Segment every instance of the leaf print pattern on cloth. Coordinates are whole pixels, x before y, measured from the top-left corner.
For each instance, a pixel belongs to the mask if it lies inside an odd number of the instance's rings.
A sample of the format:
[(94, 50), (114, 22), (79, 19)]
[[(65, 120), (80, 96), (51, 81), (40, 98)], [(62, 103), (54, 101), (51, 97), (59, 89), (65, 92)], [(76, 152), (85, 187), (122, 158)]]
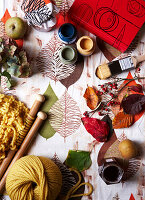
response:
[(60, 0), (54, 0), (56, 4), (59, 9), (59, 12), (64, 18), (65, 19), (67, 15), (68, 11), (70, 8), (74, 1), (72, 0), (62, 0), (64, 1)]
[(63, 195), (68, 193), (67, 192), (76, 184), (76, 181), (70, 170), (61, 162), (56, 153), (55, 153), (52, 159), (59, 168), (61, 172), (63, 177), (62, 181), (62, 185), (61, 192), (59, 192)]
[(62, 106), (60, 101), (58, 100), (51, 108), (49, 112), (49, 122), (55, 131), (57, 132), (60, 127), (62, 124), (64, 115)]
[(50, 109), (53, 105), (58, 99), (53, 90), (50, 84), (49, 84), (47, 89), (44, 94), (45, 98), (45, 103), (44, 101), (42, 108), (40, 109), (48, 114), (48, 117), (43, 124), (43, 125), (40, 130), (39, 132), (41, 136), (47, 139), (53, 136), (55, 133), (56, 132), (51, 125), (49, 120), (50, 116), (49, 111)]
[(59, 52), (62, 46), (65, 46), (59, 40), (56, 34), (54, 34), (50, 41), (43, 47), (39, 53), (39, 54), (36, 60), (36, 65), (38, 69), (43, 75), (44, 76), (48, 77), (55, 81), (58, 81), (64, 79), (70, 75), (74, 70), (76, 65), (64, 65), (61, 61), (59, 57)]
[(81, 113), (79, 108), (77, 104), (73, 99), (68, 93), (67, 90), (65, 92), (59, 100), (61, 103), (61, 105), (63, 109), (64, 116), (62, 124), (60, 128), (57, 132), (63, 137), (65, 138), (70, 135), (72, 135), (79, 127), (81, 123)]
[(123, 133), (118, 139), (116, 136), (115, 132), (114, 132), (109, 141), (108, 141), (104, 144), (103, 145), (100, 150), (98, 156), (98, 164), (99, 166), (103, 164), (102, 163), (103, 158), (107, 158), (114, 157), (118, 158), (121, 165), (123, 165), (124, 171), (124, 173), (122, 181), (125, 181), (136, 174), (140, 167), (141, 163), (141, 158), (139, 157), (133, 158), (128, 161), (128, 160), (123, 159), (123, 158), (120, 153), (118, 147), (120, 142), (125, 139), (125, 134)]

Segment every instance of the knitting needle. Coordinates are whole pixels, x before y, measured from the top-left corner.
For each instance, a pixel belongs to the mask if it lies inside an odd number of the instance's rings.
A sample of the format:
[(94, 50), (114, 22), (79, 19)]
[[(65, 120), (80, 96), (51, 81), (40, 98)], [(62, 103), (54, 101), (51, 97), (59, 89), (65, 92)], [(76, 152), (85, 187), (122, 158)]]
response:
[[(42, 95), (38, 94), (35, 96), (35, 100), (29, 112), (27, 119), (27, 122), (28, 120), (30, 124), (31, 123), (30, 125), (32, 126), (32, 124), (33, 120), (36, 115), (36, 114), (38, 111), (42, 103), (43, 102), (45, 101), (45, 97)], [(0, 179), (1, 179), (8, 166), (15, 154), (17, 150), (10, 150), (8, 153), (6, 158), (5, 158), (0, 166)], [(25, 132), (27, 133), (29, 131), (30, 127), (28, 127), (29, 129)], [(23, 138), (22, 138), (20, 142), (18, 143), (21, 144), (21, 142)]]
[(5, 186), (6, 180), (7, 175), (10, 169), (15, 162), (24, 155), (28, 148), (35, 136), (43, 121), (47, 118), (47, 114), (41, 111), (39, 113), (38, 111), (37, 117), (28, 133), (19, 149), (15, 155), (13, 159), (5, 173), (0, 182), (0, 194), (2, 194), (4, 190)]

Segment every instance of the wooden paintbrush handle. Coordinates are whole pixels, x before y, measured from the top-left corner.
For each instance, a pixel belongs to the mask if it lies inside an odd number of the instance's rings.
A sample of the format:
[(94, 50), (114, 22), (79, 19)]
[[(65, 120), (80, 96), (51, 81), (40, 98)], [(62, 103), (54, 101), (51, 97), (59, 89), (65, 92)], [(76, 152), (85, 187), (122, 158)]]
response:
[(135, 57), (137, 61), (137, 64), (145, 60), (145, 53), (144, 55), (138, 56)]
[(6, 178), (10, 169), (15, 162), (24, 155), (27, 150), (33, 139), (36, 135), (36, 134), (42, 123), (47, 117), (46, 113), (42, 112), (39, 112), (35, 121), (28, 133), (23, 142), (20, 148), (15, 155), (7, 170), (2, 178), (0, 182), (0, 194), (2, 194), (4, 190), (6, 181)]
[[(29, 118), (26, 120), (30, 120), (30, 121), (32, 125), (33, 120), (36, 115), (36, 114), (38, 111), (42, 103), (43, 101), (44, 103), (45, 97), (42, 95), (38, 94), (35, 96), (35, 100), (30, 110), (27, 118)], [(0, 179), (1, 179), (9, 164), (14, 156), (16, 152), (16, 150), (10, 150), (8, 153), (6, 158), (5, 158), (0, 166)]]

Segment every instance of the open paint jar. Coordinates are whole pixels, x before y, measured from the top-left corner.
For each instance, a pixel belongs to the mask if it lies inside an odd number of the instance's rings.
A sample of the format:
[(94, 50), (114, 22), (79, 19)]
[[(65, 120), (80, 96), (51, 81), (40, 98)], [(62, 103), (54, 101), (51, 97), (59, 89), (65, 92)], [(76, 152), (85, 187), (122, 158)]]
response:
[(98, 170), (99, 170), (99, 174), (101, 178), (102, 178), (105, 183), (109, 185), (110, 184), (114, 184), (119, 183), (122, 179), (124, 172), (124, 171), (117, 161), (116, 160), (115, 158), (107, 158), (102, 166), (100, 166)]
[(70, 46), (65, 46), (60, 50), (59, 55), (60, 59), (62, 63), (67, 64), (74, 64), (77, 60), (77, 56), (78, 58), (76, 49)]
[(79, 39), (77, 42), (77, 49), (80, 54), (84, 56), (88, 56), (92, 54), (93, 53), (95, 49), (95, 45), (93, 39), (88, 36), (84, 36), (80, 38)]
[(58, 31), (58, 35), (60, 40), (64, 43), (66, 44), (70, 44), (74, 42), (75, 42), (75, 41), (77, 37), (77, 33), (76, 29), (74, 25), (70, 23), (66, 23), (61, 26), (60, 27)]

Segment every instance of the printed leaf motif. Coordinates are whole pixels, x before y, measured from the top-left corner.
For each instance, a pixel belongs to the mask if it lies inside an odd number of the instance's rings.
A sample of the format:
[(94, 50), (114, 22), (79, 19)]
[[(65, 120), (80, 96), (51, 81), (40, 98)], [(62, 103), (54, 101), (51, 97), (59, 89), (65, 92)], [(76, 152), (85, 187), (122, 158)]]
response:
[(69, 88), (69, 86), (75, 83), (80, 77), (83, 71), (84, 65), (84, 60), (83, 56), (79, 55), (78, 56), (78, 60), (75, 64), (75, 68), (74, 70), (69, 76), (64, 79), (60, 80), (61, 83), (67, 88)]
[(133, 195), (132, 193), (129, 200), (135, 200), (134, 196)]
[(62, 179), (62, 185), (61, 192), (60, 192), (63, 196), (64, 194), (66, 195), (69, 190), (76, 184), (76, 181), (70, 170), (61, 162), (56, 154), (55, 154), (52, 159), (54, 162), (59, 168), (61, 172), (63, 178)]
[(82, 117), (84, 118), (81, 118), (84, 126), (89, 133), (98, 141), (100, 142), (104, 142), (107, 141), (107, 137), (109, 133), (109, 128), (108, 124), (104, 121), (98, 120), (100, 119), (86, 117)]
[(81, 172), (82, 171), (86, 170), (87, 169), (91, 166), (92, 162), (90, 156), (90, 152), (85, 151), (81, 151), (69, 150), (67, 158), (65, 162), (65, 163), (68, 167), (76, 169)]
[(124, 132), (118, 139), (116, 136), (115, 132), (114, 132), (111, 137), (107, 142), (103, 144), (98, 154), (98, 165), (101, 166), (103, 164), (104, 160), (104, 158), (113, 157), (114, 157), (118, 158), (120, 163), (124, 166), (124, 172), (123, 179), (121, 180), (125, 181), (128, 180), (128, 179), (136, 174), (139, 169), (141, 164), (140, 157), (133, 158), (128, 160), (122, 158), (121, 153), (120, 153), (118, 148), (120, 141), (124, 140), (125, 137), (126, 139)]
[(54, 36), (50, 39), (49, 43), (44, 46), (40, 52), (36, 60), (36, 65), (38, 68), (38, 69), (43, 75), (44, 76), (48, 77), (55, 81), (58, 81), (66, 78), (73, 72), (75, 68), (75, 64), (73, 65), (64, 65), (61, 61), (59, 57), (59, 52), (62, 46), (64, 46), (59, 40), (57, 36), (54, 33)]
[(140, 94), (133, 94), (128, 96), (122, 100), (121, 105), (125, 113), (134, 115), (139, 113), (143, 110), (145, 109), (145, 96)]
[(46, 119), (44, 123), (39, 132), (41, 136), (42, 136), (47, 139), (51, 137), (55, 134), (56, 131), (53, 128), (50, 123), (49, 118), (51, 118), (49, 114), (49, 111), (50, 109), (53, 105), (58, 99), (53, 90), (50, 84), (49, 85), (47, 89), (44, 94), (46, 100), (45, 101), (41, 109), (43, 111), (47, 113), (48, 115), (48, 119)]
[(71, 6), (73, 2), (72, 0), (62, 0), (64, 1), (60, 0), (54, 0), (58, 8), (60, 9), (59, 12), (64, 18), (64, 20), (66, 16), (68, 12), (68, 11)]
[(112, 122), (114, 130), (115, 129), (126, 128), (130, 127), (133, 123), (134, 122), (134, 118), (133, 115), (127, 114), (126, 114), (123, 112), (119, 112), (114, 118)]
[(93, 110), (96, 108), (99, 102), (99, 98), (96, 93), (94, 89), (92, 87), (88, 87), (85, 92), (84, 97), (85, 99), (86, 97), (87, 105), (88, 107)]
[(76, 102), (73, 99), (68, 93), (67, 90), (65, 92), (59, 100), (61, 104), (63, 110), (64, 116), (63, 121), (60, 128), (57, 132), (63, 137), (65, 138), (66, 137), (73, 134), (79, 127), (81, 123), (81, 113), (79, 107), (78, 107)]

